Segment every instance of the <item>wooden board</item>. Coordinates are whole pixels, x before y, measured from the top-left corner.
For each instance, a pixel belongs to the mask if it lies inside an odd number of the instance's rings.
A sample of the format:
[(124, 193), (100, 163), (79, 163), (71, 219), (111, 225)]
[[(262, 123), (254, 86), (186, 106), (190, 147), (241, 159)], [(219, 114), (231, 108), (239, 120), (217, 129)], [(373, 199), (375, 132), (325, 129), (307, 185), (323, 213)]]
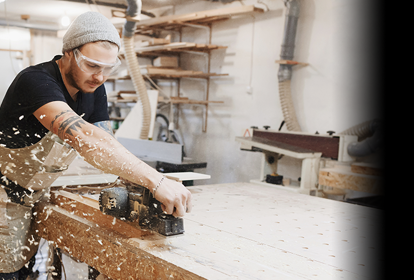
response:
[(115, 231), (130, 238), (137, 238), (146, 235), (150, 234), (150, 232), (141, 230), (126, 222), (119, 223), (115, 218), (108, 215), (104, 215), (99, 209), (99, 205), (98, 201), (93, 199), (76, 194), (71, 193), (63, 190), (53, 191), (51, 194), (51, 198), (50, 200), (53, 205), (56, 205), (72, 214), (86, 219), (91, 222), (97, 223), (101, 226)]
[(375, 194), (380, 195), (384, 193), (383, 186), (384, 188), (384, 182), (383, 177), (356, 173), (352, 172), (350, 166), (346, 167), (338, 168), (326, 168), (320, 169), (319, 174), (319, 184), (331, 187), (342, 189), (346, 189), (363, 192), (371, 193)]
[[(136, 52), (140, 55), (157, 55), (160, 53), (166, 53), (183, 52), (187, 51), (202, 52), (208, 52), (212, 50), (228, 48), (225, 46), (221, 46), (210, 44), (199, 44), (190, 42), (174, 42), (169, 44), (135, 48), (135, 52)], [(123, 53), (119, 54), (123, 56)]]
[(139, 67), (142, 74), (157, 75), (177, 75), (181, 76), (190, 75), (196, 75), (204, 73), (202, 71), (184, 70), (183, 70), (179, 68), (171, 68), (157, 67), (149, 65), (143, 65)]
[(166, 16), (144, 20), (141, 20), (137, 17), (126, 17), (128, 21), (134, 21), (138, 22), (137, 27), (138, 30), (162, 25), (171, 25), (171, 24), (196, 22), (205, 23), (218, 20), (225, 18), (230, 18), (236, 16), (249, 14), (257, 12), (263, 12), (264, 10), (260, 8), (255, 7), (252, 5), (247, 6), (229, 7), (226, 8), (210, 10), (180, 15), (174, 15)]
[(212, 103), (224, 103), (224, 101), (203, 100), (199, 100), (183, 99), (173, 99), (167, 100), (163, 99), (158, 101), (161, 102), (176, 104), (199, 104), (204, 105)]
[(142, 47), (146, 46), (161, 45), (167, 44), (171, 43), (171, 35), (168, 35), (164, 38), (152, 38), (148, 40), (142, 41), (139, 45)]
[(376, 165), (367, 163), (359, 162), (351, 164), (351, 171), (355, 173), (362, 174), (378, 176), (383, 176), (384, 174), (384, 168), (381, 166)]
[(170, 67), (174, 68), (178, 67), (178, 61), (177, 57), (165, 56), (161, 56), (156, 58), (155, 58), (153, 62), (153, 65), (157, 67)]
[(133, 242), (129, 242), (129, 237), (121, 234), (116, 231), (107, 229), (85, 219), (77, 216), (59, 207), (45, 203), (39, 203), (35, 209), (37, 218), (37, 222), (35, 228), (38, 232), (40, 236), (47, 240), (52, 241), (54, 246), (61, 249), (72, 257), (85, 263), (97, 269), (102, 273), (114, 279), (205, 279), (165, 261), (139, 248), (139, 246)]
[(165, 176), (170, 179), (182, 182), (182, 181), (197, 180), (201, 180), (210, 179), (211, 177), (210, 175), (206, 174), (197, 173), (193, 172), (176, 172), (172, 173), (164, 173)]
[[(202, 73), (196, 72), (198, 73), (191, 73), (189, 72), (184, 74), (182, 73), (173, 73), (153, 74), (143, 74), (144, 79), (145, 78), (150, 77), (153, 79), (168, 79), (173, 78), (177, 79), (184, 78), (195, 78), (208, 79), (216, 77), (227, 76), (229, 75), (227, 73), (223, 74), (213, 73)], [(111, 77), (110, 81), (119, 80), (128, 80), (132, 78), (128, 75), (127, 76), (115, 77)]]
[(280, 64), (295, 65), (299, 65), (306, 66), (310, 64), (306, 63), (300, 62), (289, 60), (276, 60), (275, 62)]
[[(76, 258), (89, 264), (114, 279), (265, 279), (378, 279), (376, 272), (381, 260), (381, 241), (376, 233), (381, 220), (381, 210), (294, 193), (270, 187), (246, 183), (232, 183), (215, 185), (188, 187), (193, 196), (193, 211), (184, 217), (185, 234), (166, 238), (152, 233), (143, 236), (131, 237), (101, 223), (101, 219), (97, 219), (93, 222), (89, 220), (90, 213), (75, 212), (77, 206), (65, 205), (69, 211), (53, 205), (43, 204), (36, 209), (37, 228), (43, 238), (54, 241), (56, 245)], [(125, 224), (117, 219), (116, 223)]]

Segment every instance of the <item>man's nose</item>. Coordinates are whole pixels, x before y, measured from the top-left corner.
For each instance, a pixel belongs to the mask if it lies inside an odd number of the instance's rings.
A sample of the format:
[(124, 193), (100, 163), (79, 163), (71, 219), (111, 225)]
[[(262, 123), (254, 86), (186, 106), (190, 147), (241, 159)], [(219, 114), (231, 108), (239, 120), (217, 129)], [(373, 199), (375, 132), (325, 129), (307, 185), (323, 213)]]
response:
[(93, 78), (101, 82), (102, 80), (103, 82), (104, 77), (103, 73), (103, 69), (102, 69), (97, 73), (93, 74)]

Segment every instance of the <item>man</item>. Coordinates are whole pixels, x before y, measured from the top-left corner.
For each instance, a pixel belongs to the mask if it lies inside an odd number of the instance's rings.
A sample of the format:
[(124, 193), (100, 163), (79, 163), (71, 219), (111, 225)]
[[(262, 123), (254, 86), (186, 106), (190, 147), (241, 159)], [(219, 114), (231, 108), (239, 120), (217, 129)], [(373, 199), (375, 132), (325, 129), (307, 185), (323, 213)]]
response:
[[(181, 184), (168, 179), (134, 156), (115, 139), (111, 134), (104, 83), (108, 77), (120, 63), (117, 57), (120, 46), (119, 34), (111, 22), (99, 13), (88, 12), (79, 16), (72, 24), (63, 38), (63, 56), (55, 56), (52, 61), (29, 67), (18, 74), (6, 94), (0, 109), (0, 166), (1, 170), (0, 207), (0, 279), (24, 279), (34, 262), (34, 255), (37, 250), (38, 240), (31, 230), (30, 223), (33, 205), (47, 190), (44, 174), (36, 169), (40, 167), (45, 171), (46, 161), (53, 160), (55, 169), (62, 167), (74, 157), (70, 155), (70, 146), (79, 153), (87, 162), (106, 173), (114, 174), (148, 188), (161, 203), (164, 211), (175, 216), (182, 216), (191, 210), (191, 193)], [(60, 141), (59, 146), (67, 152), (54, 152), (57, 144), (48, 145)], [(31, 172), (35, 175), (25, 181), (21, 179)], [(41, 180), (35, 180), (36, 176), (43, 176)], [(53, 138), (52, 133), (61, 139)], [(56, 154), (63, 158), (56, 159)]]

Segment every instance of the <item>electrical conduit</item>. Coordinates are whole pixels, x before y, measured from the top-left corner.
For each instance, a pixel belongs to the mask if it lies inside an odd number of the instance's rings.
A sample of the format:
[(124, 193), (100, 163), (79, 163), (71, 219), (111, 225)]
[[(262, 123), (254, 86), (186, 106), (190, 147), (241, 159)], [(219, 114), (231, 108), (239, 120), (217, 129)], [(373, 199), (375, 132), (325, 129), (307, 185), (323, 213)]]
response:
[[(292, 65), (284, 64), (280, 64), (278, 75), (279, 85), (279, 93), (283, 116), (288, 130), (291, 131), (301, 131), (296, 115), (291, 95)], [(298, 0), (293, 0), (286, 2), (287, 10), (286, 10), (284, 35), (280, 53), (281, 60), (292, 60), (294, 52), (296, 32), (300, 8)]]
[[(143, 113), (142, 126), (140, 134), (140, 139), (147, 140), (149, 134), (151, 119), (151, 109), (147, 92), (146, 86), (140, 70), (139, 62), (134, 49), (134, 35), (136, 26), (136, 22), (127, 20), (124, 26), (123, 33), (123, 41), (127, 66), (130, 75), (136, 92), (137, 92), (140, 104), (141, 104)], [(134, 17), (140, 14), (141, 12), (142, 3), (141, 0), (127, 0), (128, 4), (128, 8), (125, 14), (130, 17)]]

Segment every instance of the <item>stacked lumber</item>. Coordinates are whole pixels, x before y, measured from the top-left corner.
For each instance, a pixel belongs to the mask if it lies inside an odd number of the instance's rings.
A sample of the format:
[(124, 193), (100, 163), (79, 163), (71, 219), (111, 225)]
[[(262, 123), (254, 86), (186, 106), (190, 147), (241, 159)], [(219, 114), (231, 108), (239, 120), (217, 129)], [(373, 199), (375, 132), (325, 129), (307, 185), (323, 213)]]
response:
[(138, 100), (138, 96), (135, 91), (127, 91), (123, 90), (125, 91), (117, 91), (109, 92), (108, 95), (108, 102), (137, 102)]
[[(213, 44), (202, 44), (183, 42), (174, 42), (167, 44), (149, 45), (144, 47), (141, 45), (136, 46), (134, 50), (138, 55), (143, 56), (150, 56), (150, 57), (167, 55), (172, 54), (176, 54), (182, 52), (194, 52), (207, 53), (213, 50), (224, 49), (228, 46), (221, 46)], [(122, 49), (119, 54), (120, 57), (124, 57), (126, 52)]]
[[(179, 73), (175, 71), (172, 74), (171, 72), (167, 73), (167, 71), (171, 70), (171, 68), (162, 68), (166, 70), (164, 71), (156, 70), (152, 70), (153, 72), (148, 74), (144, 74), (144, 78), (150, 77), (153, 78), (198, 78), (207, 79), (211, 77), (215, 77), (228, 76), (227, 72), (223, 74), (217, 73), (206, 73), (198, 71), (187, 70), (183, 70)], [(112, 76), (107, 79), (108, 82), (112, 81), (121, 80), (129, 80), (131, 79), (130, 75), (123, 75), (121, 76)], [(159, 73), (154, 73), (154, 71), (159, 71)], [(183, 72), (185, 71), (190, 71), (188, 72)]]
[(212, 50), (219, 49), (227, 48), (227, 46), (220, 46), (212, 44), (201, 44), (185, 42), (174, 42), (168, 44), (148, 46), (146, 47), (141, 47), (135, 48), (135, 52), (141, 55), (158, 56), (159, 53), (178, 52), (190, 51), (199, 52), (208, 52)]
[(140, 68), (142, 74), (157, 75), (168, 75), (185, 76), (198, 75), (203, 73), (202, 71), (184, 70), (180, 68), (172, 68), (158, 67), (150, 65), (141, 65)]
[(167, 100), (161, 97), (158, 101), (161, 102), (163, 102), (175, 104), (201, 104), (218, 103), (225, 103), (222, 101), (202, 100), (192, 100), (187, 97), (171, 97)]
[(198, 24), (205, 25), (220, 21), (226, 20), (234, 17), (264, 12), (264, 10), (251, 5), (247, 6), (231, 7), (226, 8), (203, 11), (180, 15), (173, 15), (165, 16), (143, 20), (141, 20), (137, 17), (132, 17), (126, 16), (126, 12), (121, 15), (120, 11), (112, 10), (112, 17), (122, 17), (127, 18), (128, 21), (134, 21), (138, 23), (136, 33), (143, 34), (151, 34), (154, 29), (168, 29), (173, 30), (186, 24)]
[(354, 163), (350, 165), (336, 165), (335, 167), (319, 169), (319, 184), (322, 185), (338, 189), (346, 189), (355, 191), (366, 192), (380, 195), (384, 193), (383, 186), (383, 172), (382, 168), (371, 164), (363, 163)]
[(178, 68), (178, 61), (177, 57), (164, 56), (160, 56), (153, 60), (153, 65), (157, 67), (174, 68)]
[(139, 46), (142, 47), (152, 46), (157, 45), (163, 45), (171, 43), (171, 35), (168, 35), (164, 38), (149, 38), (148, 40), (144, 40), (140, 42)]

